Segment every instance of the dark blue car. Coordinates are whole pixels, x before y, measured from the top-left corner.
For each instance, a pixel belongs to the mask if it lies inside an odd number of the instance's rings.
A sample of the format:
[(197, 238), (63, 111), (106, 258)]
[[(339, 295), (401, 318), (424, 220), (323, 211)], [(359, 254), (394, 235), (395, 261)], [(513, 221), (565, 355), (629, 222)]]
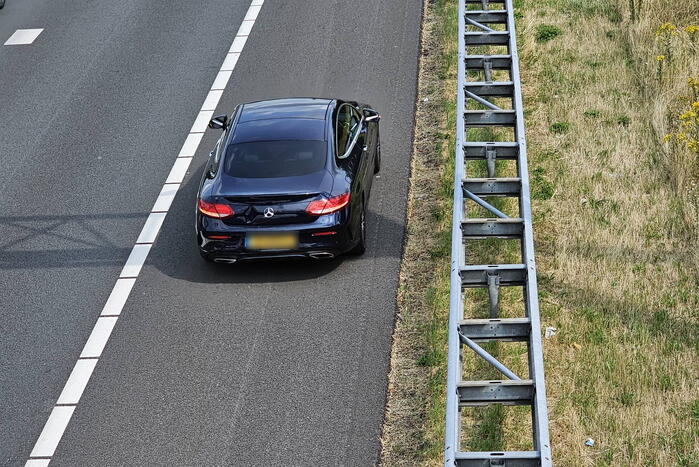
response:
[(367, 105), (349, 101), (307, 98), (294, 98), (263, 101), (239, 105), (229, 119), (226, 115), (213, 118), (208, 127), (223, 130), (223, 134), (211, 154), (203, 175), (197, 201), (196, 235), (201, 254), (206, 260), (227, 263), (250, 259), (295, 257), (332, 258), (345, 253), (361, 254), (365, 251), (366, 213), (373, 177), (380, 168), (379, 114)]

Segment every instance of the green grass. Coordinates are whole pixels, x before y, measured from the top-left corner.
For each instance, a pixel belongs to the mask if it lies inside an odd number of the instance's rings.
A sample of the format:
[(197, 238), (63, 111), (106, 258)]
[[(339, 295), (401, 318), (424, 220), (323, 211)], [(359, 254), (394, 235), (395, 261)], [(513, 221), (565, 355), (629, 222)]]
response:
[(562, 121), (560, 122), (556, 122), (550, 125), (549, 129), (552, 133), (557, 134), (562, 134), (567, 133), (570, 129), (570, 123)]
[(548, 42), (559, 36), (563, 34), (563, 31), (559, 27), (551, 25), (545, 24), (541, 24), (537, 26), (536, 33), (535, 37), (538, 42), (543, 43)]

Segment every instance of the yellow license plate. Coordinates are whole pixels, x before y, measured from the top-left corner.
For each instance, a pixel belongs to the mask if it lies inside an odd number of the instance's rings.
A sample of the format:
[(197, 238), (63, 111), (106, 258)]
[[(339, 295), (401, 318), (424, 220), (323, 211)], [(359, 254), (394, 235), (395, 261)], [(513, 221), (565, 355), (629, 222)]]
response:
[(294, 249), (298, 247), (298, 238), (296, 234), (249, 234), (246, 238), (246, 242), (247, 248), (256, 250), (275, 249)]

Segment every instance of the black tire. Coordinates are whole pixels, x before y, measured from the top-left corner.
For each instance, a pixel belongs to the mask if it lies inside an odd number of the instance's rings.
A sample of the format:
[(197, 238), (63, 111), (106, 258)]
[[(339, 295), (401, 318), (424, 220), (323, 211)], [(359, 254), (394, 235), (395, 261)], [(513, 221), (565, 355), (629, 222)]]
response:
[(378, 174), (380, 170), (381, 162), (381, 154), (380, 141), (378, 141), (376, 150), (375, 161), (374, 174)]
[(363, 202), (362, 204), (360, 216), (359, 227), (359, 242), (349, 253), (355, 256), (359, 256), (364, 254), (366, 250), (366, 210)]
[(0, 9), (2, 9), (5, 5), (5, 0), (0, 0)]

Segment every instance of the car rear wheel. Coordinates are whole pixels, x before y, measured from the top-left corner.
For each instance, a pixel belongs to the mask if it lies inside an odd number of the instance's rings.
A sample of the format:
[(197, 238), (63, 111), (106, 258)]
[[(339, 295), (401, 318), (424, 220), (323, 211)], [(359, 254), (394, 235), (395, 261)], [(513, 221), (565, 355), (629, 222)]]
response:
[(366, 250), (366, 210), (363, 202), (362, 204), (360, 213), (359, 228), (359, 241), (357, 245), (350, 251), (350, 254), (358, 256), (364, 254)]
[(0, 9), (2, 9), (5, 5), (5, 0), (0, 0)]

